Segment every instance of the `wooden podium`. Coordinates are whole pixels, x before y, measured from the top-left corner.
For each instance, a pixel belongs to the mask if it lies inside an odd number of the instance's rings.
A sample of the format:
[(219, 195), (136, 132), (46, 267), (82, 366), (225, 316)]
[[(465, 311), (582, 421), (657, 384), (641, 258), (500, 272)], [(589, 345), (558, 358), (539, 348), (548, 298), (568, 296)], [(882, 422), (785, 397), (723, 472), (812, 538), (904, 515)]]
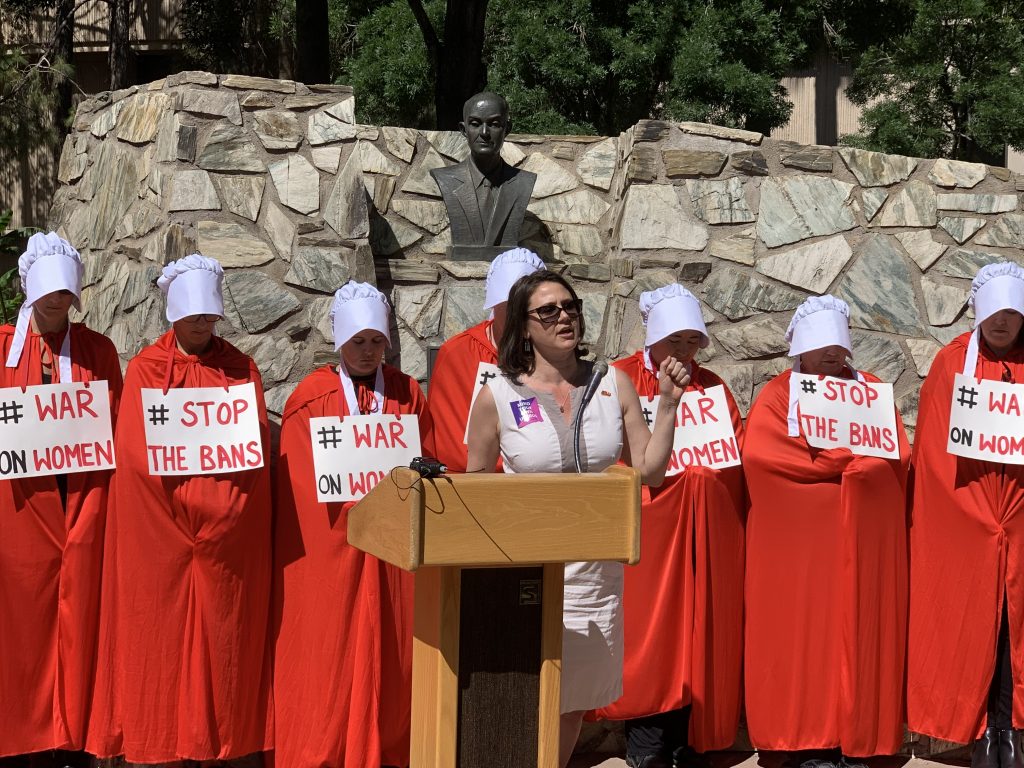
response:
[(358, 548), (406, 570), (417, 571), (414, 627), (411, 768), (558, 768), (563, 572), (564, 562), (608, 560), (635, 564), (639, 559), (640, 475), (630, 467), (614, 466), (599, 474), (458, 474), (423, 480), (413, 469), (397, 468), (348, 512), (348, 541)]

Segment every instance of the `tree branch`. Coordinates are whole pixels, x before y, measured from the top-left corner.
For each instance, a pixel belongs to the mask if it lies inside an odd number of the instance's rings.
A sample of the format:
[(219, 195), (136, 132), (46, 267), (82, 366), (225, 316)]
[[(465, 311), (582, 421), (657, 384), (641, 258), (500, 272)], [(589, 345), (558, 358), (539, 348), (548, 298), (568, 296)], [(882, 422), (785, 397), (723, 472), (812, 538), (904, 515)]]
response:
[(435, 73), (439, 71), (441, 45), (436, 32), (420, 0), (407, 0), (419, 27), (425, 43), (431, 63)]

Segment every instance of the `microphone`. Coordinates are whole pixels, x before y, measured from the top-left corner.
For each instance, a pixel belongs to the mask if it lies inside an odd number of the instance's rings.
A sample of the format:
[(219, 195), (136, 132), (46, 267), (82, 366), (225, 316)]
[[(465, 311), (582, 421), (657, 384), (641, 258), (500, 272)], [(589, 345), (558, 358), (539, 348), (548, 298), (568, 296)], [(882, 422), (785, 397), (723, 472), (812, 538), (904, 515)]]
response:
[(585, 388), (581, 402), (574, 421), (574, 434), (573, 438), (576, 473), (582, 473), (580, 454), (580, 445), (582, 418), (585, 409), (596, 393), (601, 381), (607, 373), (609, 367), (607, 361), (601, 360), (595, 363)]

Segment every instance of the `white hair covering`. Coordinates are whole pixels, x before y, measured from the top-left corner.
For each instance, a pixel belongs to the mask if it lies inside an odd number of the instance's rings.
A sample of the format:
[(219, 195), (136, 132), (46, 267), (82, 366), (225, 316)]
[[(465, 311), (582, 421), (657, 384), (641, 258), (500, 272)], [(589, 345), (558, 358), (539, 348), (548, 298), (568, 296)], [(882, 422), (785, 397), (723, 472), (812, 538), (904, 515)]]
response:
[(849, 331), (849, 321), (850, 311), (847, 303), (831, 295), (826, 294), (818, 297), (810, 297), (796, 309), (786, 332), (785, 339), (790, 343), (789, 356), (794, 357), (806, 352), (834, 345), (842, 346), (852, 358), (852, 347)]
[(171, 323), (193, 315), (215, 315), (224, 317), (222, 286), (224, 275), (223, 269), (217, 260), (195, 253), (167, 264), (163, 269), (161, 277), (157, 281), (157, 286), (167, 296), (166, 317)]
[(676, 332), (687, 330), (699, 332), (702, 336), (700, 348), (707, 348), (709, 341), (699, 302), (693, 294), (678, 283), (671, 283), (655, 290), (641, 293), (639, 300), (639, 307), (646, 329), (645, 347), (649, 347)]
[(329, 315), (333, 328), (335, 350), (337, 351), (344, 343), (363, 330), (375, 330), (386, 337), (390, 347), (390, 305), (386, 296), (371, 284), (351, 280), (336, 291)]
[(509, 293), (515, 282), (520, 278), (547, 267), (537, 254), (528, 249), (519, 247), (501, 253), (492, 262), (487, 273), (484, 309), (492, 309), (497, 305), (508, 301)]
[[(364, 330), (373, 330), (382, 334), (390, 347), (390, 305), (385, 295), (372, 285), (351, 280), (335, 292), (330, 314), (333, 328), (335, 351), (354, 336)], [(350, 415), (359, 415), (359, 406), (355, 388), (342, 356), (339, 356), (339, 376), (341, 389)], [(384, 383), (382, 365), (378, 364), (374, 388), (374, 414), (382, 414), (384, 406)]]
[[(849, 329), (849, 307), (846, 302), (831, 295), (827, 294), (819, 297), (810, 297), (797, 308), (786, 332), (785, 339), (790, 343), (789, 356), (795, 358), (790, 381), (789, 403), (787, 423), (789, 437), (799, 436), (799, 423), (797, 414), (799, 395), (799, 389), (796, 374), (801, 372), (799, 354), (831, 346), (841, 346), (852, 358), (852, 345)], [(854, 369), (855, 379), (863, 382), (863, 375)]]
[(987, 319), (1002, 310), (1009, 309), (1024, 315), (1024, 269), (1014, 262), (1000, 262), (986, 265), (980, 269), (972, 282), (969, 304), (975, 311), (975, 323), (965, 359), (963, 374), (973, 376), (976, 372), (981, 324)]
[[(7, 367), (14, 368), (19, 365), (31, 319), (32, 307), (37, 300), (55, 291), (68, 290), (74, 294), (74, 307), (81, 309), (81, 283), (84, 269), (80, 254), (69, 243), (53, 232), (32, 234), (18, 263), (22, 289), (26, 297), (19, 311), (14, 338), (6, 363)], [(60, 381), (65, 384), (72, 380), (69, 328), (65, 335), (59, 355), (59, 365)]]

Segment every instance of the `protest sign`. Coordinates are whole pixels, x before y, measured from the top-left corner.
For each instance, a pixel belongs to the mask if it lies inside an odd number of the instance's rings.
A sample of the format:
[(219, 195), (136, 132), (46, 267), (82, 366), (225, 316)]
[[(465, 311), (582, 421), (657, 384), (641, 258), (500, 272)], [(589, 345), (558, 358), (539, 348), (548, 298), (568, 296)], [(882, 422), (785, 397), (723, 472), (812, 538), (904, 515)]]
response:
[(199, 475), (224, 473), (258, 468), (264, 465), (262, 441), (254, 384), (250, 382), (225, 388), (218, 387), (170, 389), (166, 394), (160, 389), (143, 388), (141, 393), (147, 448), (147, 461), (150, 475)]
[[(481, 389), (488, 381), (496, 378), (502, 375), (500, 369), (497, 365), (480, 362), (478, 366), (475, 376), (472, 396), (470, 402), (469, 412), (471, 415), (473, 407)], [(467, 418), (464, 436), (464, 443), (468, 444), (469, 417)]]
[(19, 387), (0, 389), (0, 478), (6, 479), (81, 472), (114, 468), (115, 464), (107, 381), (29, 386), (24, 391)]
[(337, 417), (319, 417), (310, 419), (310, 436), (312, 448), (314, 477), (316, 484), (318, 502), (342, 502), (359, 500), (371, 490), (396, 466), (408, 466), (411, 460), (421, 454), (419, 423), (415, 415), (398, 416), (386, 414)]
[[(723, 385), (706, 388), (705, 392), (693, 391), (684, 393), (675, 414), (676, 422), (672, 452), (666, 473), (669, 477), (683, 473), (688, 466), (701, 466), (717, 469), (740, 465), (741, 461), (739, 447), (735, 434)], [(641, 407), (645, 420), (652, 429), (657, 417), (660, 395), (650, 399), (641, 396)]]
[(1024, 385), (987, 380), (978, 380), (958, 373), (955, 378), (951, 406), (947, 451), (954, 455), (1009, 464), (1024, 464), (1024, 416), (1021, 409), (1024, 404)]
[(806, 374), (792, 373), (799, 386), (799, 418), (800, 430), (810, 446), (823, 449), (846, 448), (857, 455), (894, 459), (899, 459), (899, 442), (892, 388), (891, 384), (865, 382)]

